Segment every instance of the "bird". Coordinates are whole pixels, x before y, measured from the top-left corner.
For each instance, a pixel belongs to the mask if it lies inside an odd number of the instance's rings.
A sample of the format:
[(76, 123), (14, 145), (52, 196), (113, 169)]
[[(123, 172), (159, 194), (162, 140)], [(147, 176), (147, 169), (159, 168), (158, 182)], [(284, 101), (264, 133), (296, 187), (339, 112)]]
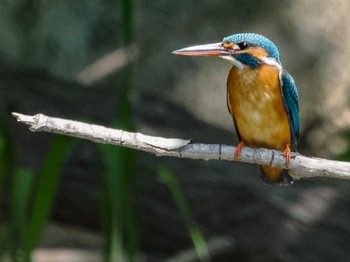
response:
[(291, 157), (291, 150), (295, 151), (298, 143), (300, 131), (300, 116), (298, 92), (293, 78), (282, 66), (278, 49), (272, 41), (262, 35), (254, 33), (238, 33), (223, 38), (222, 42), (192, 46), (173, 51), (173, 54), (189, 56), (202, 56), (219, 57), (229, 61), (233, 64), (227, 79), (227, 94), (226, 98), (228, 110), (232, 118), (239, 141), (232, 158), (239, 159), (244, 147), (261, 148), (283, 151), (286, 161), (286, 169), (264, 165), (260, 167), (261, 180), (268, 184), (288, 185), (293, 183), (293, 179), (288, 173)]

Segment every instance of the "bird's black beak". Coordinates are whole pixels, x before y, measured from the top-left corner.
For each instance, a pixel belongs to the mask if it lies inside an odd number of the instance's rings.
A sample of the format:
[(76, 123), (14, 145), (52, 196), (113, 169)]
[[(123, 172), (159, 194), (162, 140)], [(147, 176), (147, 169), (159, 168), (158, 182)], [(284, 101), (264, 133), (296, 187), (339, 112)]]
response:
[(225, 48), (222, 42), (217, 43), (193, 46), (173, 51), (172, 54), (191, 56), (208, 56), (221, 57), (230, 56), (234, 53), (234, 49)]

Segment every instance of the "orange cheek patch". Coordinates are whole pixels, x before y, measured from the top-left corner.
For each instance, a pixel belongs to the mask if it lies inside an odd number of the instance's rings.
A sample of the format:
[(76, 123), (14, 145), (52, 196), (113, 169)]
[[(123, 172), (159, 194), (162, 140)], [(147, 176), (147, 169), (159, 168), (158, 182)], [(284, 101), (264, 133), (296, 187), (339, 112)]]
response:
[(252, 47), (254, 48), (250, 48), (248, 52), (254, 57), (261, 58), (267, 57), (268, 55), (268, 54), (263, 48), (259, 47)]

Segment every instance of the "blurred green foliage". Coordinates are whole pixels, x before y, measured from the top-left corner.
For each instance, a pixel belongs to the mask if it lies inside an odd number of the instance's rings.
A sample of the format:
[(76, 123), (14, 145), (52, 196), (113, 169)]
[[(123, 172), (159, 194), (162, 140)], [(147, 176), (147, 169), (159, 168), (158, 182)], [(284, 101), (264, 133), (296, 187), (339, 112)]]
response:
[[(38, 174), (30, 169), (17, 166), (14, 150), (13, 140), (9, 130), (8, 116), (3, 114), (0, 119), (0, 196), (9, 195), (9, 211), (7, 217), (1, 217), (0, 232), (0, 259), (6, 257), (13, 261), (30, 261), (32, 252), (39, 244), (44, 230), (50, 219), (51, 213), (65, 163), (72, 152), (74, 144), (72, 140), (64, 136), (54, 136)], [(13, 51), (7, 53), (5, 60), (13, 61), (7, 67), (20, 67), (28, 63), (40, 66), (46, 63), (53, 57), (59, 58), (53, 62), (51, 69), (55, 71), (55, 76), (60, 75), (60, 70), (65, 70), (68, 63), (72, 72), (80, 66), (74, 63), (85, 62), (75, 58), (89, 52), (87, 43), (90, 39), (87, 30), (97, 23), (109, 23), (94, 20), (95, 14), (98, 10), (94, 8), (98, 4), (83, 4), (74, 1), (67, 5), (58, 2), (50, 4), (44, 1), (32, 1), (16, 2), (4, 1), (0, 5), (7, 5), (6, 13), (0, 10), (0, 30), (6, 34), (6, 41), (0, 40), (0, 48)], [(135, 150), (128, 149), (106, 145), (98, 145), (104, 165), (103, 181), (101, 185), (101, 212), (102, 226), (105, 238), (105, 261), (134, 261), (140, 254), (139, 240), (140, 230), (138, 224), (132, 189), (132, 182), (135, 177), (136, 165), (138, 156)], [(207, 245), (202, 234), (196, 226), (188, 205), (176, 179), (166, 167), (162, 167), (158, 172), (169, 189), (187, 225), (192, 240), (201, 261), (208, 261), (209, 257)], [(132, 107), (130, 100), (130, 96), (133, 86), (133, 65), (128, 65), (119, 72), (120, 77), (117, 84), (120, 89), (117, 103), (118, 107), (113, 125), (117, 128), (130, 131), (134, 130)], [(133, 43), (133, 30), (134, 8), (132, 0), (123, 0), (119, 2), (108, 2), (109, 7), (114, 11), (120, 9), (121, 28), (118, 36), (123, 46), (127, 46)], [(88, 20), (82, 20), (72, 12), (91, 12)], [(26, 24), (19, 24), (14, 19), (20, 12)], [(21, 45), (19, 38), (32, 39), (25, 45)], [(53, 20), (56, 25), (56, 31), (51, 30)], [(73, 54), (66, 50), (77, 50)], [(7, 12), (15, 9), (17, 13)], [(56, 53), (46, 53), (42, 50)], [(59, 18), (64, 14), (64, 19)], [(71, 45), (77, 45), (76, 49)]]
[[(136, 218), (136, 211), (133, 205), (133, 198), (131, 190), (131, 185), (135, 172), (135, 163), (137, 160), (136, 152), (133, 150), (105, 145), (98, 145), (102, 153), (106, 170), (104, 174), (105, 180), (103, 191), (102, 204), (103, 211), (102, 214), (103, 226), (106, 238), (106, 261), (133, 261), (139, 252), (138, 235), (139, 236)], [(129, 65), (121, 71), (121, 90), (118, 105), (119, 105), (114, 126), (124, 130), (133, 130), (132, 110), (129, 96), (132, 88), (132, 67)], [(121, 15), (123, 24), (122, 28), (122, 41), (125, 46), (131, 43), (133, 34), (132, 15), (133, 8), (131, 0), (123, 0), (121, 3)]]
[[(8, 257), (13, 261), (30, 261), (32, 252), (39, 244), (46, 226), (49, 222), (51, 213), (65, 163), (72, 153), (74, 145), (73, 140), (63, 136), (55, 136), (48, 149), (40, 171), (37, 175), (33, 170), (17, 166), (13, 142), (9, 131), (7, 117), (1, 117), (0, 158), (0, 194), (9, 196), (9, 216), (3, 219), (4, 223), (0, 227), (0, 258)], [(138, 154), (133, 150), (107, 145), (98, 145), (104, 167), (101, 186), (101, 213), (102, 227), (105, 238), (105, 248), (104, 257), (105, 261), (135, 261), (141, 252), (139, 240), (140, 230), (133, 198), (132, 183), (136, 173)], [(39, 43), (47, 44), (57, 53), (57, 57), (61, 57), (59, 53), (77, 49), (82, 53), (89, 52), (80, 41), (87, 41), (86, 29), (93, 23), (94, 13), (99, 11), (92, 8), (94, 4), (84, 5), (83, 10), (79, 3), (73, 2), (69, 5), (54, 3), (55, 8), (43, 1), (35, 1), (7, 7), (22, 13), (25, 24), (18, 24), (10, 18), (3, 19), (6, 24), (4, 31), (9, 37), (7, 42), (0, 42), (0, 47), (16, 41), (21, 37), (32, 39), (33, 43), (23, 46), (14, 45), (9, 49), (14, 51), (6, 54), (10, 56), (18, 55), (25, 60), (19, 60), (13, 57), (8, 58), (12, 61), (35, 64), (46, 63), (45, 51), (39, 56), (35, 55), (36, 51), (31, 48), (32, 44)], [(168, 169), (164, 167), (159, 172), (169, 189), (188, 227), (193, 242), (201, 261), (207, 261), (209, 257), (205, 241), (200, 231), (195, 225), (193, 217), (177, 182)], [(132, 131), (134, 127), (133, 122), (133, 113), (130, 97), (133, 86), (133, 67), (129, 64), (119, 72), (118, 89), (118, 106), (112, 126), (120, 129)], [(133, 40), (133, 30), (134, 8), (132, 0), (123, 0), (119, 2), (109, 2), (110, 10), (120, 10), (121, 23), (122, 25), (119, 36), (124, 47), (131, 44)], [(90, 20), (79, 22), (81, 17), (67, 14), (74, 11), (91, 12)], [(50, 66), (59, 73), (62, 65), (70, 64), (70, 71), (75, 68), (75, 62), (63, 61), (54, 61), (57, 65)], [(57, 26), (57, 31), (50, 31), (52, 19), (63, 24)], [(39, 16), (44, 22), (40, 28), (34, 29), (39, 22)], [(83, 63), (79, 57), (84, 55), (75, 53), (78, 63)], [(28, 8), (34, 12), (38, 15), (29, 15)], [(83, 48), (70, 48), (70, 45), (78, 45)], [(34, 4), (38, 4), (42, 8), (36, 9)], [(23, 34), (22, 36), (12, 34), (15, 32)], [(44, 51), (51, 48), (41, 46)], [(0, 4), (11, 5), (10, 1)], [(72, 34), (82, 36), (72, 38)], [(15, 27), (17, 30), (8, 30)], [(11, 16), (10, 12), (5, 15)]]

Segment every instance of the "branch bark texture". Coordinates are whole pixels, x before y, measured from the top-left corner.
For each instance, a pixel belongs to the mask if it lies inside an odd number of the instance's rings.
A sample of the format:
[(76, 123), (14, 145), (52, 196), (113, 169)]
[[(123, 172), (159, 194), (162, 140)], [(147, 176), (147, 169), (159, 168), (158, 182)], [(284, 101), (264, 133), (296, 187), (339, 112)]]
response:
[(316, 177), (326, 177), (350, 180), (350, 163), (304, 156), (293, 152), (290, 164), (287, 168), (285, 164), (285, 158), (283, 152), (261, 148), (258, 149), (246, 147), (242, 151), (240, 159), (236, 160), (232, 158), (236, 147), (230, 145), (193, 143), (191, 140), (150, 136), (139, 133), (129, 132), (81, 122), (51, 117), (42, 114), (30, 115), (25, 115), (18, 113), (11, 113), (20, 122), (28, 125), (30, 130), (34, 132), (42, 131), (71, 136), (86, 139), (98, 143), (113, 144), (111, 145), (121, 146), (152, 153), (158, 156), (162, 156), (208, 160), (216, 160), (239, 161), (243, 162), (268, 165), (290, 169), (290, 174), (294, 179), (298, 179)]

